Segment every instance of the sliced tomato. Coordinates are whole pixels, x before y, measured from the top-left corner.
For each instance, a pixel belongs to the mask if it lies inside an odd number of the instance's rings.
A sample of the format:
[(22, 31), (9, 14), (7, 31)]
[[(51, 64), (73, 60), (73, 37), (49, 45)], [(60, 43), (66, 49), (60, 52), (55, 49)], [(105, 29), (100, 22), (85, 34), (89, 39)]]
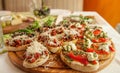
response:
[(28, 61), (31, 63), (35, 62), (35, 60), (37, 59), (33, 58)]
[(88, 61), (86, 57), (84, 56), (78, 55), (74, 55), (73, 52), (71, 52), (67, 55), (72, 59), (78, 61), (83, 64), (86, 65), (88, 64)]
[(96, 39), (92, 39), (92, 42), (96, 43), (100, 42)]
[(97, 43), (101, 42), (105, 42), (109, 39), (105, 38), (101, 38), (97, 39), (92, 39), (92, 42)]
[(97, 61), (93, 60), (95, 61), (92, 61), (92, 64), (97, 64)]
[(52, 36), (54, 36), (58, 33), (57, 32), (54, 28), (51, 33)]
[(80, 35), (76, 37), (83, 39), (83, 36), (82, 35)]
[(109, 49), (113, 52), (115, 52), (115, 49), (111, 46), (109, 46)]
[(99, 42), (106, 42), (108, 40), (105, 38), (99, 38)]
[(100, 34), (101, 32), (101, 30), (97, 29), (94, 31), (93, 30), (93, 34), (96, 36)]
[(108, 55), (110, 53), (103, 50), (97, 50), (96, 53), (100, 54), (104, 54)]
[(35, 59), (38, 59), (40, 57), (40, 53), (35, 53), (34, 56)]
[(87, 48), (86, 52), (93, 52), (96, 51), (92, 48)]

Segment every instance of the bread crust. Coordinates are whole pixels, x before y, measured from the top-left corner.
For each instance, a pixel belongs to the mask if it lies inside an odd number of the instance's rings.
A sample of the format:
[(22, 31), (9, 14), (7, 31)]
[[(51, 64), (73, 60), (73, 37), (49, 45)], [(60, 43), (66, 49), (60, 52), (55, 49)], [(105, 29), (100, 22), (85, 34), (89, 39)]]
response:
[(65, 57), (62, 52), (61, 52), (60, 56), (63, 62), (69, 66), (71, 68), (75, 70), (81, 71), (84, 72), (92, 72), (96, 71), (99, 67), (99, 62), (97, 60), (97, 64), (94, 65), (90, 64), (86, 66), (85, 66), (79, 62), (75, 61), (71, 61), (71, 62), (66, 59), (68, 58), (65, 58)]
[(29, 44), (25, 45), (24, 45), (16, 47), (7, 46), (5, 47), (9, 50), (7, 51), (19, 51), (26, 50), (29, 45)]

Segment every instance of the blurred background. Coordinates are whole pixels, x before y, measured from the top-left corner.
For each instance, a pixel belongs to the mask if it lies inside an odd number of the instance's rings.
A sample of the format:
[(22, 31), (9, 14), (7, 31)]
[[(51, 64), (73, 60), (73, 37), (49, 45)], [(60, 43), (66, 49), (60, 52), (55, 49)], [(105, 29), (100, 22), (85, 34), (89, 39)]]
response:
[(95, 11), (99, 13), (102, 17), (108, 21), (111, 25), (112, 26), (115, 28), (120, 22), (120, 8), (119, 3), (120, 5), (120, 0), (4, 0), (0, 0), (0, 10), (6, 10), (18, 12), (25, 11), (29, 11), (31, 8), (32, 10), (33, 4), (34, 1), (36, 7), (39, 8), (41, 7), (42, 3), (42, 1), (44, 1), (44, 4), (51, 8), (56, 9), (65, 9), (73, 11)]

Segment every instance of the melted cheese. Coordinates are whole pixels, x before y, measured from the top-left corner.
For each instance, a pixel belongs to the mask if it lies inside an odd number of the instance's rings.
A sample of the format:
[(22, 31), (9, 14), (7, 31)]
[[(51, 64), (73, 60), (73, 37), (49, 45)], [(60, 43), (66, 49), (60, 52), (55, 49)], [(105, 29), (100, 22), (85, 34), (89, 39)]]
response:
[(47, 50), (47, 48), (38, 42), (37, 41), (33, 41), (30, 45), (32, 46), (29, 46), (27, 50), (27, 54), (35, 54), (37, 52), (41, 54), (42, 54), (43, 51)]
[(67, 35), (79, 35), (79, 31), (78, 33), (75, 29), (66, 30), (68, 29), (64, 30), (64, 33)]

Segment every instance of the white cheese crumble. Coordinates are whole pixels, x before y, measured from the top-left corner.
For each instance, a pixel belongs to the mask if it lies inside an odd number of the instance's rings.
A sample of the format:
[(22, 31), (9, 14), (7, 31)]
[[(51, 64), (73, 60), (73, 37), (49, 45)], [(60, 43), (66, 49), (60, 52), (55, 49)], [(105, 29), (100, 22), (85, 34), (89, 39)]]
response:
[(79, 35), (79, 32), (78, 31), (74, 29), (69, 29), (71, 30), (64, 30), (64, 33), (67, 35)]
[(69, 42), (69, 45), (71, 45), (72, 50), (77, 50), (77, 49), (76, 45), (72, 42)]
[(106, 44), (101, 44), (98, 49), (101, 50), (105, 50), (103, 51), (109, 52), (110, 51), (109, 46), (109, 44), (105, 43)]
[(98, 55), (95, 53), (88, 52), (87, 55), (87, 57), (89, 61), (93, 61), (98, 59)]
[(91, 40), (87, 38), (85, 38), (84, 44), (87, 45), (86, 48), (90, 48), (92, 44)]
[(67, 43), (69, 44), (63, 46), (64, 49), (68, 51), (74, 50), (78, 50), (77, 49), (76, 45), (72, 42)]

